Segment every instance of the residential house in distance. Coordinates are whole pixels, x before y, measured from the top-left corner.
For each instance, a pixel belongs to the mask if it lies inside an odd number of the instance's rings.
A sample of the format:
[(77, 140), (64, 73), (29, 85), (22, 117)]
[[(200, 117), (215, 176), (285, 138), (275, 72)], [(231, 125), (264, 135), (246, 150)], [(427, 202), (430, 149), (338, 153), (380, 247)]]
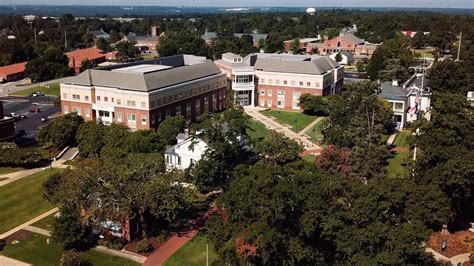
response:
[(125, 64), (115, 65), (87, 70), (65, 82), (60, 84), (61, 102), (61, 110), (63, 114), (75, 112), (82, 116), (86, 121), (96, 120), (105, 124), (116, 123), (124, 124), (133, 130), (157, 128), (160, 122), (170, 116), (181, 115), (191, 121), (204, 112), (211, 112), (224, 109), (227, 90), (227, 80), (224, 74), (212, 62), (204, 58), (190, 55), (179, 55)]
[[(249, 35), (252, 36), (253, 46), (259, 48), (260, 48), (259, 42), (262, 40), (265, 41), (268, 39), (268, 34), (250, 33), (234, 33), (234, 36), (240, 39), (245, 35)], [(217, 33), (215, 32), (205, 32), (201, 37), (208, 45), (212, 43), (213, 39), (217, 38)]]
[(95, 47), (91, 47), (91, 48), (80, 49), (65, 53), (69, 60), (69, 67), (73, 69), (76, 74), (80, 73), (82, 69), (82, 62), (85, 60), (89, 60), (92, 64), (97, 65), (102, 62), (106, 61), (106, 56), (103, 52), (103, 51)]
[(98, 39), (99, 38), (103, 38), (107, 40), (109, 39), (110, 35), (104, 31), (102, 30), (104, 29), (99, 29), (101, 30), (97, 30), (89, 31), (89, 33), (93, 35), (94, 40)]
[(339, 63), (343, 65), (351, 65), (354, 61), (354, 56), (352, 53), (345, 51), (339, 51), (341, 52), (336, 52), (330, 55), (329, 57), (335, 61), (336, 61), (337, 54), (340, 54), (342, 59)]
[(126, 41), (135, 42), (136, 42), (135, 46), (139, 48), (143, 51), (152, 50), (152, 51), (156, 50), (156, 47), (159, 43), (160, 37), (159, 28), (156, 26), (151, 26), (151, 34), (149, 35), (137, 35), (133, 33), (129, 33), (125, 38)]
[(189, 131), (185, 129), (185, 133), (178, 134), (177, 138), (177, 144), (169, 148), (165, 152), (165, 160), (166, 170), (170, 171), (174, 169), (179, 170), (184, 170), (192, 166), (202, 158), (208, 147), (208, 146), (204, 141), (197, 137), (193, 137), (189, 136)]
[(13, 117), (9, 117), (5, 116), (3, 106), (3, 101), (0, 100), (0, 141), (7, 141), (12, 140), (15, 136), (15, 120)]
[(241, 106), (257, 106), (282, 109), (295, 110), (299, 110), (299, 99), (302, 94), (327, 95), (338, 93), (342, 87), (344, 71), (343, 67), (327, 56), (309, 55), (270, 54), (262, 53), (251, 54), (243, 58), (241, 56), (230, 53), (223, 54), (221, 61), (218, 59), (215, 63), (226, 75), (231, 81), (234, 98)]
[(0, 67), (0, 83), (3, 83), (15, 81), (22, 79), (25, 77), (25, 69), (27, 62), (23, 62), (21, 63), (13, 64)]
[(423, 114), (426, 119), (430, 121), (431, 91), (428, 85), (428, 80), (424, 74), (415, 74), (401, 86), (400, 86), (397, 81), (389, 81), (381, 83), (381, 89), (379, 94), (379, 98), (387, 100), (392, 106), (394, 113), (394, 121), (397, 123), (396, 128), (399, 130), (403, 129), (406, 123), (416, 121), (418, 118), (418, 114)]
[(317, 48), (320, 54), (331, 54), (336, 52), (345, 51), (349, 52), (359, 57), (365, 57), (370, 58), (379, 45), (377, 44), (372, 44), (368, 43), (363, 39), (359, 38), (352, 34), (344, 34), (346, 35), (341, 35), (332, 39), (325, 40), (322, 45), (318, 45), (314, 48)]

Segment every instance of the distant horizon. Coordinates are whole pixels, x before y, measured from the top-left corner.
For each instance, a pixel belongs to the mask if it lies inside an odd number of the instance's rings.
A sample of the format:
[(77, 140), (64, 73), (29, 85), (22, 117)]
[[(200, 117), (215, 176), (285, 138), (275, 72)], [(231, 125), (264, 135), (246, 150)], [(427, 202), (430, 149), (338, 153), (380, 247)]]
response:
[(138, 6), (165, 7), (175, 7), (179, 8), (183, 7), (202, 8), (255, 8), (278, 7), (284, 7), (301, 8), (305, 7), (326, 8), (399, 8), (413, 9), (422, 8), (431, 9), (435, 8), (466, 9), (474, 9), (474, 1), (470, 0), (453, 0), (449, 1), (441, 0), (398, 0), (393, 2), (377, 0), (334, 0), (330, 2), (315, 1), (309, 0), (294, 0), (290, 1), (286, 0), (228, 0), (224, 2), (215, 0), (162, 0), (158, 1), (154, 0), (83, 0), (79, 3), (75, 0), (3, 0), (0, 6), (124, 6), (133, 7)]

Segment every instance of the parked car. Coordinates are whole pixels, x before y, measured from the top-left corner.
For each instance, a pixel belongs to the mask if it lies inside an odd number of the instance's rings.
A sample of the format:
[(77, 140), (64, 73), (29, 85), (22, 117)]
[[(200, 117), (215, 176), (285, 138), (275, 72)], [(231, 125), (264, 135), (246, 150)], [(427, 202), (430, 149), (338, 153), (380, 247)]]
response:
[(42, 117), (41, 120), (43, 122), (45, 122), (49, 119), (46, 117)]
[(27, 116), (25, 115), (20, 115), (20, 119), (22, 120), (27, 118)]
[(40, 108), (31, 108), (30, 111), (32, 113), (40, 113), (41, 112)]

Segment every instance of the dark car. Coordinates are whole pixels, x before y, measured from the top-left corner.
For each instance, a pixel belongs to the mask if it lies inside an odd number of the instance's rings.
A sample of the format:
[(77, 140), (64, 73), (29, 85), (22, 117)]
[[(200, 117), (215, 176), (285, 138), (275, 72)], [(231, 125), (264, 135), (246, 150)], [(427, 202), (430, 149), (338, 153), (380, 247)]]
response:
[(40, 108), (31, 108), (30, 111), (32, 113), (40, 113), (41, 112)]

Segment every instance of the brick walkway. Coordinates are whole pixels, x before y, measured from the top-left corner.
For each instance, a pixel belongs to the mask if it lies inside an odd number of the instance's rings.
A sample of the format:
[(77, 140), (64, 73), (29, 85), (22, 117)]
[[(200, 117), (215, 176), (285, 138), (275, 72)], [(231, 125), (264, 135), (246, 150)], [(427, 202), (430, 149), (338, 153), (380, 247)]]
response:
[(174, 236), (167, 241), (161, 246), (152, 254), (148, 257), (142, 265), (145, 266), (160, 266), (164, 264), (164, 262), (189, 241), (197, 234), (198, 230), (193, 230), (182, 235), (178, 235)]

